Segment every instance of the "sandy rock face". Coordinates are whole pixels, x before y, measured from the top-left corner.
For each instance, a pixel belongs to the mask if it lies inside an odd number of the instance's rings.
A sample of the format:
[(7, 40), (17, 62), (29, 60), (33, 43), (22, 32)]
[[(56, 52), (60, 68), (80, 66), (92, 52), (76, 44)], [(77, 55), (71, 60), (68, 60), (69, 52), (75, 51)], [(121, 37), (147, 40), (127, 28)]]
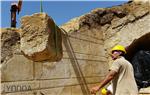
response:
[(43, 61), (47, 60), (52, 61), (57, 61), (61, 59), (62, 57), (62, 48), (61, 43), (62, 39), (61, 34), (61, 30), (56, 26), (55, 25), (54, 21), (47, 15), (43, 13), (44, 14), (34, 14), (31, 16), (26, 16), (21, 19), (21, 26), (22, 30), (21, 37), (21, 50), (27, 58), (28, 58), (34, 61)]
[(149, 3), (150, 5), (150, 0), (131, 0), (137, 3)]
[(6, 28), (8, 29), (2, 29), (1, 32), (1, 63), (5, 62), (10, 59), (13, 55), (13, 53), (15, 53), (18, 48), (19, 50), (20, 38), (20, 34), (18, 32), (21, 30), (10, 28)]

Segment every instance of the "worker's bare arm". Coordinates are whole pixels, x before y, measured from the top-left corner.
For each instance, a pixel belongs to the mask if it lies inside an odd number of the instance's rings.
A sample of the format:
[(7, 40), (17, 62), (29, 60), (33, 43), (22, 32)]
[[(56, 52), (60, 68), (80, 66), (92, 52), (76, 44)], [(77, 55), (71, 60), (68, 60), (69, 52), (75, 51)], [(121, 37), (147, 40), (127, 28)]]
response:
[(110, 70), (106, 77), (105, 76), (104, 81), (103, 79), (99, 86), (99, 88), (102, 88), (103, 87), (113, 79), (117, 74), (117, 72), (113, 70)]
[(112, 70), (110, 70), (106, 77), (105, 76), (104, 80), (101, 80), (103, 81), (99, 84), (101, 85), (96, 86), (91, 89), (91, 93), (94, 94), (98, 91), (108, 83), (117, 75), (117, 72)]
[(21, 10), (22, 4), (22, 0), (19, 0), (18, 3), (18, 14)]

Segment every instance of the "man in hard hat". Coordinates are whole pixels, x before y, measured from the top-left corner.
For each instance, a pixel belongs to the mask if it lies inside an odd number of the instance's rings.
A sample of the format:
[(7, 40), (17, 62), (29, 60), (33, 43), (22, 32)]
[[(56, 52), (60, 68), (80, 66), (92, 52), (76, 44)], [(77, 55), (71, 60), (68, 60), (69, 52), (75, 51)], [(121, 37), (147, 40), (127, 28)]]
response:
[(126, 53), (126, 52), (125, 48), (121, 45), (117, 45), (112, 49), (111, 54), (111, 56), (114, 61), (112, 64), (112, 65), (109, 70), (109, 72), (104, 79), (100, 84), (101, 85), (96, 86), (92, 88), (91, 89), (91, 93), (94, 94), (102, 88), (108, 83), (111, 81), (112, 81), (113, 95), (138, 95), (138, 89), (135, 81), (133, 68), (130, 62), (129, 62), (123, 57)]

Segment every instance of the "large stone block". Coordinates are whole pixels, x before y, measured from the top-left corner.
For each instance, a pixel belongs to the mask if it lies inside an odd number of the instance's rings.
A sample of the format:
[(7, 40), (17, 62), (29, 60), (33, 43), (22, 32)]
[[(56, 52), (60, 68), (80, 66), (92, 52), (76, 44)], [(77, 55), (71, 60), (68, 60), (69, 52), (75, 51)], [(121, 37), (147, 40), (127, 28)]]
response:
[(22, 55), (14, 55), (7, 63), (3, 64), (2, 63), (1, 69), (2, 77), (1, 75), (2, 82), (13, 81), (29, 80), (32, 80), (33, 78), (33, 62), (29, 60)]
[(37, 92), (30, 91), (28, 92), (16, 92), (12, 93), (2, 94), (0, 95), (41, 95), (39, 94), (34, 94)]
[[(84, 30), (80, 31), (79, 29), (79, 32), (75, 32), (69, 33), (67, 34), (71, 37), (76, 38), (84, 40), (91, 42), (95, 42), (98, 43), (103, 44), (103, 35), (99, 35), (102, 33), (97, 33), (101, 31), (96, 31), (96, 28), (94, 32), (94, 30), (92, 31), (85, 31), (87, 30), (83, 31)], [(95, 35), (96, 35), (96, 36), (95, 37)]]
[[(76, 52), (74, 52), (74, 54), (76, 57), (76, 59), (83, 60), (87, 61), (85, 60), (98, 61), (103, 62), (107, 61), (107, 58), (103, 56), (92, 54), (89, 53), (89, 54), (80, 53)], [(63, 58), (66, 59), (73, 59), (73, 57), (69, 55), (68, 54), (69, 51), (66, 52), (65, 50), (63, 53)], [(98, 52), (97, 54), (99, 54)]]
[(81, 86), (72, 86), (72, 95), (86, 95), (82, 93), (85, 93), (83, 92), (82, 91)]
[(21, 81), (19, 82), (8, 82), (2, 83), (2, 89), (1, 90), (4, 95), (5, 92), (5, 94), (9, 93), (20, 92), (29, 92), (39, 88), (39, 81)]
[[(41, 80), (40, 83), (40, 89), (51, 88), (64, 87), (65, 86), (66, 87), (67, 86), (80, 85), (85, 83), (82, 81), (80, 81), (76, 78), (67, 78), (65, 79), (59, 79), (45, 80)], [(103, 78), (102, 76), (100, 77), (88, 77), (86, 78), (85, 76), (85, 80), (87, 84), (95, 83), (99, 83)]]
[(36, 92), (40, 94), (33, 94), (36, 95), (71, 95), (71, 87), (59, 87), (55, 88), (50, 88), (38, 90), (38, 91)]
[(70, 76), (69, 61), (69, 60), (62, 59), (59, 63), (58, 61), (56, 65), (56, 62), (46, 62), (40, 63), (42, 62), (37, 62), (33, 63), (35, 64), (35, 79), (56, 79), (60, 78), (58, 79), (63, 78), (69, 78)]
[[(76, 53), (88, 54), (95, 55), (101, 55), (105, 56), (105, 51), (104, 50), (103, 43), (97, 43), (99, 42), (90, 41), (88, 38), (87, 40), (80, 38), (82, 39), (79, 38), (69, 37), (65, 39), (64, 39), (63, 43), (64, 51), (70, 52), (71, 51), (75, 52)], [(98, 48), (95, 48), (96, 47)]]
[(21, 49), (25, 56), (30, 59), (34, 61), (46, 61), (44, 60), (53, 61), (59, 61), (62, 57), (62, 41), (61, 32), (60, 28), (58, 28), (52, 19), (47, 14), (43, 13), (38, 13), (40, 14), (33, 14), (32, 16), (28, 16), (22, 17), (21, 22), (21, 27), (23, 31), (21, 33)]
[[(84, 60), (80, 59), (82, 60), (77, 60), (77, 62), (73, 62), (70, 60), (74, 60), (72, 59), (69, 60), (71, 61), (70, 68), (71, 77), (89, 77), (98, 76), (102, 76), (106, 75), (107, 71), (108, 71), (108, 67), (106, 62), (102, 62), (93, 60)], [(81, 71), (82, 75), (80, 73)], [(76, 65), (77, 64), (79, 65)]]

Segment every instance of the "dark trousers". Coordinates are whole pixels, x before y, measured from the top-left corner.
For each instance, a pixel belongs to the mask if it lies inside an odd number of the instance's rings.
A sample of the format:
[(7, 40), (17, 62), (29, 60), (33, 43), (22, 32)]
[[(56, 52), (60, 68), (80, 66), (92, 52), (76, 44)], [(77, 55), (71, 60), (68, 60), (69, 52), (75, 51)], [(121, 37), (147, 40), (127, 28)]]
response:
[(17, 9), (17, 5), (11, 5), (11, 10), (10, 8), (11, 16), (11, 27), (15, 27), (14, 28), (16, 27), (16, 22), (17, 24), (16, 19), (16, 15)]

